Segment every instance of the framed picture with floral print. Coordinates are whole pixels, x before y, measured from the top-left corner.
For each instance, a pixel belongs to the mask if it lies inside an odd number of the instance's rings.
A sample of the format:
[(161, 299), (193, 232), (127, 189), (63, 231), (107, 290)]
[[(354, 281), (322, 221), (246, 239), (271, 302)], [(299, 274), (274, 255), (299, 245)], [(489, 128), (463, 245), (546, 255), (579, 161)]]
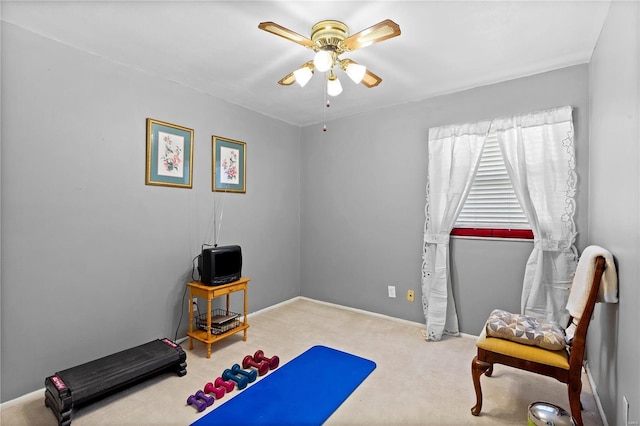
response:
[(246, 193), (246, 143), (213, 135), (212, 138), (212, 191), (225, 192)]
[(193, 141), (194, 133), (193, 129), (183, 127), (149, 118), (147, 118), (146, 173), (145, 184), (151, 185), (167, 186), (185, 188), (192, 188)]

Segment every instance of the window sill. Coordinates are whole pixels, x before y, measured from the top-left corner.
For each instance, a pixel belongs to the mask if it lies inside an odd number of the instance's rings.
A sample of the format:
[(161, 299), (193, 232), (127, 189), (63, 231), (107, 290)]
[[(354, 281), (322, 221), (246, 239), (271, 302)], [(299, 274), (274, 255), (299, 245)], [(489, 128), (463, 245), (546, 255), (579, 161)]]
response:
[(485, 228), (453, 228), (450, 235), (453, 237), (468, 237), (475, 238), (498, 239), (496, 240), (505, 239), (528, 240), (533, 240), (533, 234), (531, 230), (519, 229), (507, 229)]

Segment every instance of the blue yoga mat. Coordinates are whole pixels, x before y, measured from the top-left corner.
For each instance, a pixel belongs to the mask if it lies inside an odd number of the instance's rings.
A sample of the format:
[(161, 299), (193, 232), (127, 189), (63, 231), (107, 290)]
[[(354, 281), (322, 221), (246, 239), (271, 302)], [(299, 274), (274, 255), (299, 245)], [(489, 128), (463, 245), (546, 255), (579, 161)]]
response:
[(221, 425), (320, 425), (328, 418), (376, 367), (375, 362), (325, 346), (314, 346), (292, 360), (269, 373), (261, 379), (250, 385), (239, 394), (227, 401), (216, 401), (213, 405), (225, 402), (191, 425), (194, 426)]

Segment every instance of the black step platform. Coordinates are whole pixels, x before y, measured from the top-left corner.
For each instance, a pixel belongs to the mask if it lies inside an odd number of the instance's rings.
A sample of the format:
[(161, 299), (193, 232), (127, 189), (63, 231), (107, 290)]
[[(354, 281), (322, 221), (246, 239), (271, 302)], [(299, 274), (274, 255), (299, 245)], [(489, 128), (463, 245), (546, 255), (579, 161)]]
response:
[(154, 376), (169, 371), (174, 371), (180, 376), (184, 376), (186, 372), (186, 354), (179, 345), (168, 339), (160, 339), (101, 358), (75, 367), (61, 371), (45, 379), (45, 405), (51, 409), (58, 420), (59, 425), (70, 425), (73, 410), (77, 408)]

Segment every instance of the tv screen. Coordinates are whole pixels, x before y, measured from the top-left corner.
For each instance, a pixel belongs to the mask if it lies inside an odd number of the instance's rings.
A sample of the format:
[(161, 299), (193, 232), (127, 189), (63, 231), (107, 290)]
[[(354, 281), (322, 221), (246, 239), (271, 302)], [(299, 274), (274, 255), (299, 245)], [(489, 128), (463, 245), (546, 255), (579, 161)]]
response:
[(241, 247), (237, 245), (223, 246), (203, 248), (198, 260), (198, 267), (200, 274), (200, 280), (204, 285), (213, 286), (222, 285), (241, 279), (242, 263), (242, 256)]

